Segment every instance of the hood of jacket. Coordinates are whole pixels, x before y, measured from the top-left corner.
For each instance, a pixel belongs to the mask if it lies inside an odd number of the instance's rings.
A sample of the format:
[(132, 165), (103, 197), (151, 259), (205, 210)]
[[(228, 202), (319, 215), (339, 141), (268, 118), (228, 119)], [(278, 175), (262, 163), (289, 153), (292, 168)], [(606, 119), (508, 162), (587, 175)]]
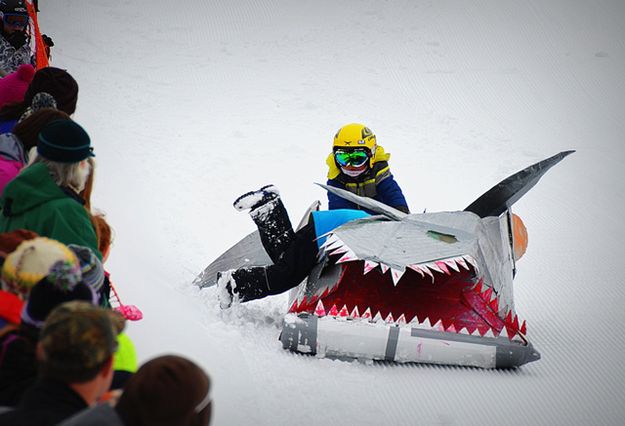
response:
[[(326, 159), (326, 163), (329, 168), (328, 175), (328, 179), (335, 179), (341, 172), (340, 168), (336, 164), (334, 157), (334, 153), (330, 153)], [(381, 145), (377, 145), (376, 151), (373, 160), (372, 165), (379, 162), (386, 161), (390, 160), (390, 153), (386, 153)]]
[(0, 207), (3, 215), (9, 217), (22, 214), (39, 206), (47, 202), (68, 197), (68, 196), (53, 180), (46, 165), (42, 163), (37, 163), (25, 168), (17, 177), (7, 184), (0, 200)]
[(20, 163), (27, 164), (27, 157), (21, 142), (17, 137), (17, 136), (11, 133), (0, 134), (0, 156), (8, 160), (22, 162)]

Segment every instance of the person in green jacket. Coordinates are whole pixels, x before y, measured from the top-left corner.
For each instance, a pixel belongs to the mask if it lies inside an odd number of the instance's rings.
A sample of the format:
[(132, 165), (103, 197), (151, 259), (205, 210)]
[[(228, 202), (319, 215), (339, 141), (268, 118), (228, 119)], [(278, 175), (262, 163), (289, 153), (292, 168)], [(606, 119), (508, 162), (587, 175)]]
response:
[(37, 155), (32, 164), (23, 169), (18, 176), (7, 184), (0, 199), (0, 232), (8, 232), (18, 229), (26, 229), (67, 244), (75, 244), (88, 247), (101, 259), (101, 254), (98, 249), (96, 233), (84, 204), (85, 202), (79, 195), (85, 185), (91, 170), (89, 158), (94, 156), (89, 136), (80, 125), (69, 119), (52, 121), (41, 130), (37, 147)]

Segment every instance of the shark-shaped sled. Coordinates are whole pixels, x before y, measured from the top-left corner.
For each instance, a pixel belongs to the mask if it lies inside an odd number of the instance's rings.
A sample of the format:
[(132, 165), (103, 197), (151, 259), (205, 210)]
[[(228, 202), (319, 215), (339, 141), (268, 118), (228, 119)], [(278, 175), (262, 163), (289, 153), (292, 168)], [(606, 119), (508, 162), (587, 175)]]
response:
[[(546, 171), (574, 151), (565, 151), (522, 170), (499, 183), (462, 211), (415, 214), (406, 214), (376, 201), (337, 188), (320, 185), (329, 191), (381, 215), (348, 222), (329, 233), (319, 255), (319, 262), (307, 279), (290, 292), (289, 312), (285, 315), (280, 339), (284, 348), (299, 352), (331, 357), (474, 366), (485, 368), (511, 368), (540, 359), (540, 355), (528, 340), (526, 323), (518, 318), (513, 301), (513, 280), (516, 270), (515, 262), (512, 205), (534, 186)], [(270, 265), (256, 232), (249, 235), (206, 268), (195, 283), (201, 287), (213, 285), (218, 271), (247, 266)]]

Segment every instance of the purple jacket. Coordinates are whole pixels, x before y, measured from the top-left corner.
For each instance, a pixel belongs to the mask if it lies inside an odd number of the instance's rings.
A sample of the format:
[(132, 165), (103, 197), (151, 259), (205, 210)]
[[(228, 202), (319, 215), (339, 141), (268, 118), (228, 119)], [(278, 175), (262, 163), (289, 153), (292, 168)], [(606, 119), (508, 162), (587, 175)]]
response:
[(10, 133), (6, 133), (4, 134), (0, 134), (0, 193), (1, 195), (7, 183), (12, 180), (27, 163), (27, 157), (22, 144), (14, 134)]

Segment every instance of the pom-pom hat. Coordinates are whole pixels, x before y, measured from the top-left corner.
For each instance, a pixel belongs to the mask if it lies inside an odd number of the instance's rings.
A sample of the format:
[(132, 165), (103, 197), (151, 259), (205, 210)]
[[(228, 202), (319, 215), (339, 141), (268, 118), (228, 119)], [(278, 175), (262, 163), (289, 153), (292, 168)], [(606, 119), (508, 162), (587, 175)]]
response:
[(55, 240), (44, 237), (38, 237), (23, 242), (18, 246), (16, 250), (7, 256), (3, 265), (1, 275), (3, 285), (10, 291), (26, 297), (31, 290), (31, 288), (43, 278), (49, 275), (51, 268), (59, 261), (79, 270), (80, 272), (80, 267), (79, 262), (75, 254), (65, 245)]
[(49, 93), (55, 99), (58, 109), (71, 115), (75, 112), (78, 94), (78, 85), (74, 78), (65, 70), (53, 67), (48, 67), (40, 69), (36, 72), (24, 96), (24, 104), (31, 105), (33, 99), (37, 93), (42, 92)]
[(90, 143), (90, 138), (86, 131), (78, 124), (71, 120), (56, 120), (47, 124), (40, 133), (38, 139), (37, 150), (38, 154), (49, 160), (62, 163), (77, 163), (89, 157), (94, 157), (93, 150)]

